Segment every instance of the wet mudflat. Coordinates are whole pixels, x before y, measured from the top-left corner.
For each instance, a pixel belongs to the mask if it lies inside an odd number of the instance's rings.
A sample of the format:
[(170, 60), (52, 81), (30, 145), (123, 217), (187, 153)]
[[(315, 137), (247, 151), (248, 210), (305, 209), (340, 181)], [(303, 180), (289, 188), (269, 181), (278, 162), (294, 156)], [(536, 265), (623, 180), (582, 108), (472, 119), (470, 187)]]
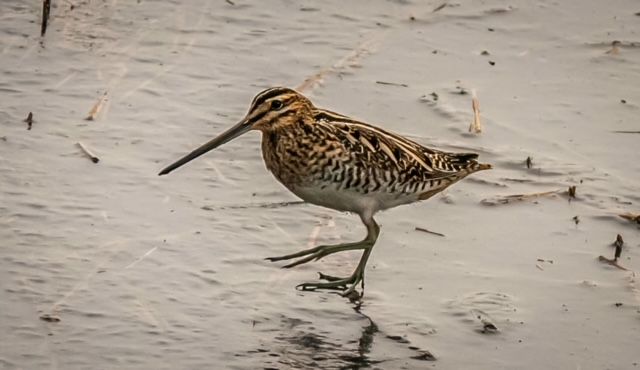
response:
[[(472, 4), (400, 1), (360, 2), (251, 2), (235, 1), (149, 2), (89, 1), (53, 3), (45, 37), (40, 38), (41, 2), (4, 1), (0, 7), (0, 93), (0, 369), (130, 368), (330, 369), (345, 368), (412, 369), (632, 369), (640, 366), (636, 349), (640, 331), (640, 229), (640, 158), (637, 153), (640, 105), (639, 7), (632, 0), (612, 3), (493, 1)], [(300, 88), (316, 105), (370, 122), (440, 149), (478, 152), (495, 169), (476, 174), (426, 202), (392, 209), (376, 217), (383, 229), (367, 268), (365, 297), (358, 305), (329, 292), (296, 292), (295, 284), (316, 279), (318, 271), (335, 275), (350, 274), (360, 255), (347, 252), (288, 271), (263, 259), (312, 246), (360, 239), (365, 232), (358, 217), (300, 203), (266, 171), (261, 158), (258, 133), (248, 134), (167, 176), (157, 177), (157, 171), (242, 118), (255, 93), (275, 84)], [(481, 133), (471, 129), (473, 95), (479, 103)], [(615, 264), (598, 258), (614, 259), (616, 235), (624, 240)]]

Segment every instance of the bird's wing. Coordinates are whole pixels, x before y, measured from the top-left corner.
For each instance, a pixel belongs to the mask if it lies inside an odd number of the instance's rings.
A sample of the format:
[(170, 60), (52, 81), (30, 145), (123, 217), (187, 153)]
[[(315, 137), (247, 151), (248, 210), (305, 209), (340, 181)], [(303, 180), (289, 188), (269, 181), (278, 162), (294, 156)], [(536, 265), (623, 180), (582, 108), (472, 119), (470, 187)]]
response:
[(399, 171), (428, 180), (444, 179), (457, 176), (460, 172), (476, 163), (477, 154), (469, 153), (449, 153), (425, 147), (407, 138), (330, 111), (317, 109), (314, 115), (317, 123), (330, 126), (333, 132), (341, 140), (348, 150), (358, 157), (362, 161), (383, 169), (394, 167)]

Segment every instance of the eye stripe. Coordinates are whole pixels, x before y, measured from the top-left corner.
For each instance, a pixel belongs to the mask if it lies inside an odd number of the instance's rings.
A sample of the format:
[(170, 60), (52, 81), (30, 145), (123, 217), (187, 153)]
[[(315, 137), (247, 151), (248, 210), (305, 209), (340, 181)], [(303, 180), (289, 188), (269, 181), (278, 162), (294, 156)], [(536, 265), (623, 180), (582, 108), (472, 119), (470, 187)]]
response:
[(292, 89), (280, 87), (276, 87), (266, 90), (255, 97), (252, 103), (252, 110), (259, 106), (269, 99), (277, 96), (283, 94), (292, 92)]

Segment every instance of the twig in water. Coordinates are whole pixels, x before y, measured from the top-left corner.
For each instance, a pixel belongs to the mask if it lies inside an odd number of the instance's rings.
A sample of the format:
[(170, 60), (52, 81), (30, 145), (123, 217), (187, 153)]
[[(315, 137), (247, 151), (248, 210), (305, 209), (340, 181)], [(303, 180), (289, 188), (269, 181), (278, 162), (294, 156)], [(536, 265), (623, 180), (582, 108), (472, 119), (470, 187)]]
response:
[(628, 271), (628, 269), (620, 265), (616, 259), (610, 259), (600, 255), (598, 258), (599, 261), (616, 267), (622, 270)]
[(435, 8), (434, 8), (432, 12), (434, 13), (439, 11), (446, 7), (448, 4), (445, 2), (443, 3)]
[(415, 230), (418, 231), (424, 232), (435, 235), (442, 237), (446, 237), (445, 236), (444, 234), (432, 231), (425, 228), (419, 227), (415, 227)]
[(48, 23), (50, 13), (50, 9), (51, 1), (49, 0), (43, 0), (43, 9), (42, 13), (41, 30), (41, 38), (45, 35)]
[(472, 107), (474, 115), (473, 121), (472, 122), (469, 127), (469, 132), (472, 133), (478, 134), (482, 132), (482, 127), (480, 117), (479, 102), (476, 95), (475, 91), (472, 91)]
[(640, 131), (631, 131), (620, 130), (616, 131), (611, 131), (615, 133), (634, 134), (640, 134)]
[(403, 87), (408, 87), (408, 85), (403, 83), (386, 82), (384, 81), (376, 81), (377, 84), (386, 85), (396, 86)]
[(92, 121), (96, 119), (96, 117), (102, 108), (107, 97), (107, 92), (105, 92), (96, 103), (92, 108), (89, 113), (85, 120)]
[(236, 4), (234, 2), (230, 0), (226, 0), (227, 3), (233, 6)]
[(30, 111), (27, 117), (27, 118), (23, 121), (27, 123), (27, 130), (31, 130), (33, 122), (34, 122), (33, 117), (33, 113), (31, 112)]
[(77, 144), (87, 157), (94, 163), (98, 163), (100, 159), (96, 156), (87, 148), (80, 142), (77, 142)]

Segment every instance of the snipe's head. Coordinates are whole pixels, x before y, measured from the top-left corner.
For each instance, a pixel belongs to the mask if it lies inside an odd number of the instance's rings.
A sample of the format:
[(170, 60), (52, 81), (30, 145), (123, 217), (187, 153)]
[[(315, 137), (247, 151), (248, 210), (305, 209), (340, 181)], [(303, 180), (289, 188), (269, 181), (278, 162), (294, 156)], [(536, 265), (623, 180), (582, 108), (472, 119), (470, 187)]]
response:
[(305, 97), (294, 90), (284, 87), (275, 87), (260, 92), (253, 100), (249, 110), (245, 117), (235, 125), (212, 140), (204, 144), (179, 160), (162, 170), (159, 175), (167, 174), (175, 169), (200, 156), (238, 137), (251, 130), (259, 130), (263, 133), (281, 129), (298, 121), (301, 117), (309, 114), (313, 108), (312, 103)]

